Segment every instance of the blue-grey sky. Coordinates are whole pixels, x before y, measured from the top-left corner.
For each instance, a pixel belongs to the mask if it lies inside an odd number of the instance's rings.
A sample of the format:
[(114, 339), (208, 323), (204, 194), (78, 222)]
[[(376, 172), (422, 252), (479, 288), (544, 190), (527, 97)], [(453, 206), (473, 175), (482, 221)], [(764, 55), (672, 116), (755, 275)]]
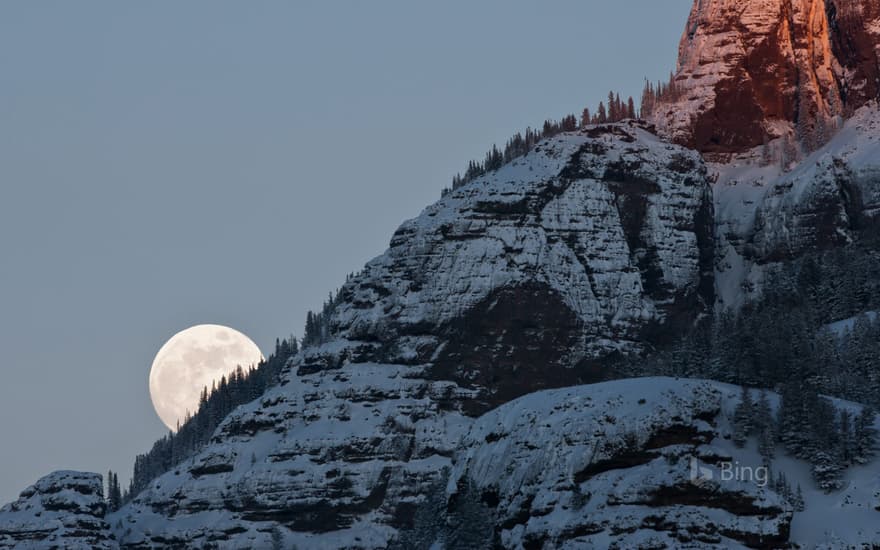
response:
[(268, 353), (276, 337), (300, 332), (306, 309), (319, 307), (326, 294), (385, 247), (395, 227), (437, 198), (454, 173), (517, 130), (596, 104), (612, 88), (637, 96), (645, 76), (662, 79), (674, 65), (677, 44), (691, 0), (551, 1), (502, 0), (425, 2), (412, 0), (257, 2), (211, 0), (131, 2), (11, 0), (0, 4), (0, 351), (0, 502), (9, 501), (40, 476), (54, 469), (117, 470), (127, 482), (135, 456), (165, 432), (148, 396), (148, 371), (155, 353), (172, 334), (195, 323), (223, 323), (247, 333)]

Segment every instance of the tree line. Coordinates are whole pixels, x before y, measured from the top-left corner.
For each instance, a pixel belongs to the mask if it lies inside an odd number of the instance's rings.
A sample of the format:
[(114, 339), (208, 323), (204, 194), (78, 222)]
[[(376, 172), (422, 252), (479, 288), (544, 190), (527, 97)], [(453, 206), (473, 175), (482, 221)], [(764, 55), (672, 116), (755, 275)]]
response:
[(608, 95), (607, 102), (600, 102), (594, 113), (586, 107), (579, 118), (572, 114), (567, 115), (558, 120), (546, 119), (541, 128), (535, 129), (529, 127), (523, 132), (517, 132), (500, 148), (494, 144), (481, 161), (477, 160), (469, 161), (466, 171), (453, 176), (451, 188), (444, 189), (443, 194), (456, 189), (531, 152), (539, 141), (567, 132), (572, 132), (590, 125), (620, 122), (624, 120), (638, 118), (638, 112), (634, 99), (629, 96), (624, 102), (619, 94), (612, 91)]

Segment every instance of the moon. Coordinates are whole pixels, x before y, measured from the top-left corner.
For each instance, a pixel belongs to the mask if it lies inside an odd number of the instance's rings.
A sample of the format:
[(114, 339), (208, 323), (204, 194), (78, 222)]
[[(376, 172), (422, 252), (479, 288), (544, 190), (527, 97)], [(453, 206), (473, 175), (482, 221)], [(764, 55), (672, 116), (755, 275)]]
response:
[(152, 364), (149, 377), (149, 386), (152, 402), (159, 417), (171, 430), (176, 430), (178, 421), (183, 422), (188, 411), (193, 415), (197, 410), (203, 387), (211, 388), (213, 382), (220, 380), (222, 376), (231, 374), (239, 365), (245, 369), (260, 362), (263, 356), (256, 344), (243, 333), (225, 326), (209, 324), (192, 326), (176, 334), (161, 347)]

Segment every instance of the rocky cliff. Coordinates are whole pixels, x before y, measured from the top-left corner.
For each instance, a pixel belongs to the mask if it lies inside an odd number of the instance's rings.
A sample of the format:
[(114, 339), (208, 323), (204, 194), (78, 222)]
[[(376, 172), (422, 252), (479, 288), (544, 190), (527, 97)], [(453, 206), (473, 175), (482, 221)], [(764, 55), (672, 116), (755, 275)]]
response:
[(880, 90), (880, 4), (871, 0), (696, 0), (681, 41), (675, 82), (680, 89), (676, 101), (657, 107), (653, 116), (661, 131), (675, 141), (704, 152), (738, 152), (760, 145), (794, 127), (800, 135), (819, 141), (833, 130), (839, 119), (878, 97)]
[[(678, 335), (711, 310), (714, 301), (712, 176), (696, 152), (663, 142), (637, 122), (586, 128), (544, 141), (529, 155), (451, 193), (397, 230), (388, 250), (347, 282), (329, 315), (330, 339), (297, 355), (285, 368), (280, 385), (226, 417), (204, 450), (155, 480), (128, 505), (104, 520), (99, 475), (68, 483), (71, 474), (53, 474), (0, 513), (0, 543), (46, 548), (81, 544), (134, 549), (256, 547), (384, 548), (419, 526), (427, 500), (439, 497), (445, 514), (456, 514), (470, 485), (491, 521), (490, 534), (501, 548), (786, 547), (793, 533), (811, 543), (834, 540), (824, 535), (858, 510), (858, 525), (844, 533), (855, 545), (879, 541), (868, 480), (876, 464), (868, 465), (839, 500), (808, 494), (809, 506), (840, 511), (812, 517), (799, 529), (789, 506), (773, 489), (750, 481), (725, 484), (691, 476), (733, 461), (755, 467), (761, 460), (755, 451), (735, 449), (729, 442), (731, 417), (740, 389), (713, 383), (665, 379), (643, 379), (545, 391), (599, 378), (601, 359), (619, 352), (635, 352)], [(735, 191), (736, 165), (725, 165), (714, 195), (720, 218), (729, 221), (724, 251), (750, 254), (756, 266), (794, 234), (797, 243), (833, 241), (836, 230), (809, 230), (810, 202), (798, 198), (824, 196), (842, 182), (835, 154), (857, 176), (873, 182), (871, 113), (853, 119), (824, 159), (756, 187), (750, 161), (742, 166), (745, 188), (761, 194), (721, 197), (719, 189)], [(876, 210), (876, 195), (863, 185), (861, 213)], [(774, 221), (772, 211), (803, 213)], [(746, 237), (737, 241), (732, 225), (740, 223)], [(787, 465), (787, 471), (806, 471), (804, 465)]]
[(355, 356), (336, 359), (430, 365), (428, 376), (479, 390), (479, 398), (470, 404), (476, 413), (528, 392), (597, 379), (596, 361), (613, 353), (638, 351), (676, 336), (713, 305), (713, 213), (709, 179), (699, 154), (664, 143), (638, 123), (593, 127), (544, 141), (530, 154), (451, 193), (397, 230), (388, 251), (342, 288), (341, 302), (331, 320), (333, 334), (363, 344)]
[(691, 459), (709, 467), (729, 458), (729, 411), (740, 390), (709, 383), (661, 379), (631, 380), (536, 393), (514, 401), (475, 420), (456, 411), (456, 404), (473, 397), (452, 383), (423, 380), (417, 367), (350, 363), (339, 369), (298, 376), (295, 365), (285, 374), (284, 385), (232, 414), (216, 432), (213, 443), (198, 456), (163, 476), (129, 505), (111, 517), (123, 548), (157, 548), (270, 547), (273, 535), (301, 548), (385, 548), (413, 525), (417, 511), (439, 486), (444, 510), (455, 512), (461, 487), (472, 479), (494, 525), (489, 532), (503, 548), (630, 547), (635, 542), (677, 546), (688, 542), (704, 548), (781, 547), (787, 542), (792, 515), (789, 505), (771, 490), (747, 482), (695, 484), (691, 477)]
[(104, 518), (106, 510), (101, 476), (97, 474), (67, 471), (59, 471), (44, 477), (23, 491), (18, 500), (0, 509), (0, 548), (19, 549), (70, 549), (85, 550), (90, 549), (109, 550), (119, 547)]

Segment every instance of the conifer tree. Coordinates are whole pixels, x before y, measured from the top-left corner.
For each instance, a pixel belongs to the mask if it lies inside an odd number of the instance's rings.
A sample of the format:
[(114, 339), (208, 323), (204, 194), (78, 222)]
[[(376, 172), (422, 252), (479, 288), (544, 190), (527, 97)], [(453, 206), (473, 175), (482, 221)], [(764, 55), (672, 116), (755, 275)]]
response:
[(596, 118), (598, 124), (603, 124), (608, 122), (608, 117), (606, 111), (605, 105), (601, 102), (600, 103), (597, 110), (597, 120)]
[(615, 99), (615, 95), (613, 91), (609, 92), (608, 96), (607, 117), (609, 122), (617, 122), (619, 119), (619, 114), (618, 105)]
[(591, 114), (589, 108), (585, 108), (583, 111), (581, 119), (581, 127), (585, 127), (591, 124), (592, 120), (591, 118)]
[(762, 458), (764, 466), (769, 466), (772, 460), (775, 456), (776, 436), (776, 427), (766, 391), (761, 391), (758, 402), (755, 404), (753, 426), (758, 430), (758, 444), (759, 452)]
[(865, 464), (871, 460), (876, 454), (877, 438), (877, 431), (875, 427), (876, 414), (871, 406), (864, 406), (856, 418), (853, 437), (853, 459), (855, 463), (861, 464)]
[(743, 447), (748, 437), (752, 433), (754, 414), (754, 406), (748, 388), (743, 387), (739, 404), (735, 407), (733, 422), (733, 440), (737, 447)]
[(799, 483), (793, 498), (792, 505), (795, 511), (802, 512), (805, 510), (805, 502), (801, 485)]
[(451, 512), (447, 520), (447, 532), (444, 538), (449, 548), (464, 548), (476, 550), (490, 550), (493, 546), (494, 523), (490, 509), (481, 501), (481, 497), (478, 487), (469, 479), (465, 479), (460, 485), (453, 502)]

